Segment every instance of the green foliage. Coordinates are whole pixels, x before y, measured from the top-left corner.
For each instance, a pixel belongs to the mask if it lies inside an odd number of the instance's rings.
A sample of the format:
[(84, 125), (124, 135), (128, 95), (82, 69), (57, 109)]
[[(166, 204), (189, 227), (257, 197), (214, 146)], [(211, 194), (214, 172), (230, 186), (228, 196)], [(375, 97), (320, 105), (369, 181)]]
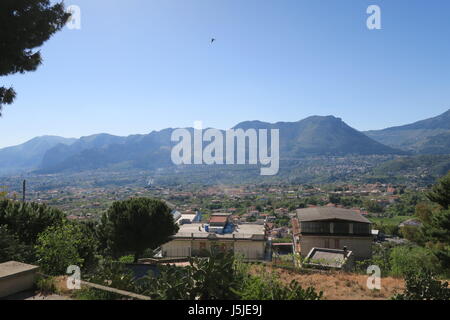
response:
[(404, 238), (414, 243), (419, 244), (423, 244), (424, 240), (423, 234), (421, 228), (419, 227), (406, 225), (402, 227), (399, 231), (400, 235)]
[(240, 275), (234, 267), (235, 262), (234, 255), (230, 253), (214, 252), (207, 258), (191, 258), (189, 267), (178, 268), (173, 266), (161, 267), (160, 275), (155, 279), (149, 276), (146, 280), (144, 293), (151, 296), (155, 299), (174, 300), (216, 300), (237, 299), (238, 297), (234, 291), (238, 289), (241, 279)]
[(450, 172), (448, 172), (447, 175), (440, 179), (438, 183), (434, 185), (432, 189), (427, 195), (430, 201), (437, 203), (442, 206), (445, 210), (449, 209), (450, 205)]
[(35, 249), (39, 264), (43, 273), (50, 275), (59, 275), (64, 274), (70, 265), (76, 265), (82, 268), (86, 265), (89, 258), (94, 255), (95, 247), (95, 240), (90, 237), (84, 232), (83, 228), (80, 224), (70, 223), (66, 223), (61, 225), (49, 227), (39, 235)]
[(197, 258), (191, 259), (190, 266), (182, 268), (171, 266), (161, 266), (161, 272), (157, 278), (149, 277), (141, 283), (144, 294), (148, 295), (155, 299), (196, 300), (232, 299), (255, 300), (317, 300), (322, 297), (322, 293), (316, 293), (314, 288), (303, 289), (298, 283), (294, 281), (288, 285), (284, 285), (274, 274), (255, 276), (251, 275), (248, 264), (243, 263), (240, 259), (236, 259), (232, 253), (214, 253), (207, 258)]
[(443, 282), (436, 279), (432, 272), (426, 271), (421, 271), (414, 273), (408, 273), (406, 276), (406, 289), (403, 294), (399, 294), (393, 297), (394, 300), (450, 300), (450, 290), (448, 282)]
[(37, 290), (43, 295), (47, 295), (55, 293), (57, 291), (55, 281), (56, 280), (52, 277), (42, 277), (42, 276), (37, 278), (36, 283)]
[(127, 256), (123, 256), (119, 258), (119, 262), (122, 263), (133, 263), (134, 261), (134, 256), (132, 255), (125, 255)]
[(30, 203), (25, 203), (9, 200), (0, 200), (0, 225), (6, 225), (11, 233), (17, 235), (20, 241), (29, 245), (34, 245), (38, 234), (42, 232), (48, 227), (62, 224), (65, 218), (65, 214), (61, 211), (57, 209), (49, 207), (44, 204)]
[(22, 244), (19, 240), (17, 236), (9, 232), (7, 226), (0, 226), (0, 263), (10, 261), (17, 261), (21, 262), (32, 263), (34, 259), (33, 252), (29, 246)]
[(384, 212), (384, 207), (376, 201), (369, 200), (365, 200), (363, 204), (367, 211), (371, 213), (380, 213)]
[(393, 248), (390, 255), (391, 273), (394, 276), (401, 277), (406, 275), (410, 273), (416, 273), (420, 271), (438, 272), (440, 271), (439, 262), (438, 260), (429, 249), (423, 247), (415, 246), (398, 246)]
[[(115, 262), (109, 259), (105, 259), (100, 262), (95, 271), (85, 277), (86, 281), (121, 290), (132, 292), (138, 292), (138, 288), (132, 273), (130, 270), (126, 269), (122, 263)], [(110, 300), (123, 299), (123, 296), (115, 293), (93, 288), (83, 288), (75, 292), (75, 298), (82, 300)]]
[(290, 284), (286, 286), (282, 284), (278, 277), (274, 274), (267, 275), (263, 274), (256, 276), (250, 276), (245, 277), (242, 287), (239, 292), (239, 295), (242, 300), (320, 300), (324, 296), (322, 292), (317, 293), (313, 287), (308, 287), (307, 289), (303, 289), (297, 281), (292, 280)]
[[(0, 76), (4, 76), (17, 73), (24, 73), (30, 71), (35, 71), (42, 62), (40, 51), (33, 50), (42, 46), (51, 36), (62, 28), (70, 16), (64, 10), (63, 3), (53, 4), (48, 0), (15, 0), (13, 1), (0, 1)], [(3, 104), (11, 104), (15, 98), (16, 92), (11, 88), (0, 87), (0, 117)]]
[(392, 270), (391, 261), (391, 253), (395, 245), (390, 243), (386, 242), (385, 243), (377, 244), (372, 245), (372, 258), (368, 260), (360, 261), (355, 262), (356, 271), (362, 274), (366, 274), (367, 267), (371, 265), (375, 265), (379, 266), (382, 274), (384, 276), (391, 274), (391, 268)]
[(173, 217), (168, 206), (163, 201), (154, 199), (142, 198), (133, 198), (128, 200), (114, 202), (102, 219), (102, 232), (106, 237), (108, 245), (116, 255), (125, 254), (132, 252), (134, 255), (134, 261), (137, 262), (139, 258), (146, 249), (155, 249), (169, 240), (169, 237), (177, 232), (178, 227), (174, 222)]

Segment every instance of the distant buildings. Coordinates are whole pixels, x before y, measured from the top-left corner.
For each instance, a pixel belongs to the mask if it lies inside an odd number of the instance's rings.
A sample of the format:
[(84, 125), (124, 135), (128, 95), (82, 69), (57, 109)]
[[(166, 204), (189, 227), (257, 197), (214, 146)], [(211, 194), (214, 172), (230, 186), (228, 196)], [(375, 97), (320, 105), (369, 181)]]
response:
[(353, 253), (355, 259), (360, 260), (371, 258), (372, 254), (371, 250), (373, 239), (371, 231), (371, 222), (360, 214), (348, 209), (333, 207), (314, 207), (316, 208), (297, 209), (297, 219), (299, 224), (297, 232), (294, 236), (295, 245), (300, 251), (302, 257), (306, 257), (313, 248), (335, 249), (342, 250), (345, 248)]

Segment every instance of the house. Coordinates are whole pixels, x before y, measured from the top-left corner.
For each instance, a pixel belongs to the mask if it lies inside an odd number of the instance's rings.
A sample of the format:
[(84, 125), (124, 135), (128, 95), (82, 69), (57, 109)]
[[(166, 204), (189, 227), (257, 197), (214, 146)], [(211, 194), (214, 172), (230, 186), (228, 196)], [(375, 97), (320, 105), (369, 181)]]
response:
[(195, 223), (181, 225), (177, 234), (171, 237), (171, 241), (162, 246), (162, 257), (180, 257), (203, 256), (214, 250), (227, 251), (231, 251), (249, 260), (261, 260), (265, 259), (266, 241), (265, 225), (261, 224), (234, 224), (230, 218), (230, 214), (213, 214), (210, 219), (209, 224)]
[(297, 219), (299, 223), (299, 232), (295, 239), (299, 246), (301, 256), (306, 257), (313, 248), (336, 249), (347, 249), (352, 252), (355, 260), (362, 260), (371, 258), (373, 237), (371, 231), (371, 222), (366, 218), (352, 210), (334, 207), (316, 207), (314, 208), (297, 209)]

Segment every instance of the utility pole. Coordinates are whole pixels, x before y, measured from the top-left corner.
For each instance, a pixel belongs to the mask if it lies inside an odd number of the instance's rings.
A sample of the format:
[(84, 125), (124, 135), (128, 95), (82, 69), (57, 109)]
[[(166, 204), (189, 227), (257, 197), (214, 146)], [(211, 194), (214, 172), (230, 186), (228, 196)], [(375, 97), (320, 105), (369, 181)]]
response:
[(26, 180), (23, 180), (23, 196), (22, 200), (24, 204), (25, 203), (26, 191)]

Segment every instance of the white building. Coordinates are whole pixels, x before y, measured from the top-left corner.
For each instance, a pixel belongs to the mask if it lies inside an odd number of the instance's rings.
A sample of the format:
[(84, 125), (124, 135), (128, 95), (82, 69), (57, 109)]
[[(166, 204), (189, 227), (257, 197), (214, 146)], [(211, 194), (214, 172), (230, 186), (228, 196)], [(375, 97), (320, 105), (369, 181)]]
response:
[(162, 253), (163, 257), (179, 257), (200, 256), (207, 255), (211, 250), (232, 251), (237, 255), (243, 256), (243, 258), (251, 260), (263, 260), (265, 256), (266, 241), (265, 226), (257, 224), (249, 224), (235, 225), (229, 222), (229, 215), (224, 215), (216, 214), (211, 217), (210, 224), (194, 223), (180, 225), (180, 229), (176, 235), (172, 236), (172, 240), (162, 246)]

